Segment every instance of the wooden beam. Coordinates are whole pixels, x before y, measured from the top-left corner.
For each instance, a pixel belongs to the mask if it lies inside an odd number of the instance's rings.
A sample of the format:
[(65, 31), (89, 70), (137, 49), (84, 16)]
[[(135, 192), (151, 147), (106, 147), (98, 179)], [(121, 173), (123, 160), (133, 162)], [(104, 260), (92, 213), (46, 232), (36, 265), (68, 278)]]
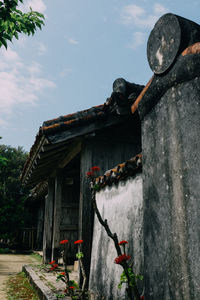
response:
[(63, 160), (59, 163), (59, 167), (62, 168), (63, 168), (78, 154), (81, 150), (81, 143), (80, 141), (78, 142), (73, 143), (71, 147), (70, 146), (70, 150), (66, 155)]

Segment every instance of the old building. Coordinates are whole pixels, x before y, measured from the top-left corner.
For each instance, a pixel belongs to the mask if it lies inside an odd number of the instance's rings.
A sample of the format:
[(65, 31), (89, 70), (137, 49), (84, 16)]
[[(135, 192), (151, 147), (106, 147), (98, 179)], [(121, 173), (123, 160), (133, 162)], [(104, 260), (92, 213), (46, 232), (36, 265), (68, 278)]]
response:
[[(47, 263), (52, 259), (56, 259), (59, 255), (60, 240), (67, 239), (74, 242), (78, 237), (85, 241), (84, 245), (85, 261), (87, 272), (89, 275), (91, 248), (93, 227), (93, 211), (91, 206), (89, 184), (86, 173), (91, 166), (98, 165), (101, 169), (102, 174), (108, 169), (120, 161), (124, 161), (137, 154), (141, 151), (141, 147), (140, 130), (141, 126), (138, 114), (132, 115), (130, 108), (132, 104), (139, 92), (138, 90), (133, 99), (125, 104), (110, 98), (105, 104), (72, 114), (64, 116), (48, 121), (44, 122), (37, 135), (24, 168), (22, 176), (22, 183), (28, 186), (34, 187), (33, 193), (40, 195), (40, 190), (44, 188), (48, 181), (48, 191), (45, 200), (43, 247), (44, 262)], [(69, 258), (71, 262), (75, 259), (75, 252), (73, 243), (69, 243)]]

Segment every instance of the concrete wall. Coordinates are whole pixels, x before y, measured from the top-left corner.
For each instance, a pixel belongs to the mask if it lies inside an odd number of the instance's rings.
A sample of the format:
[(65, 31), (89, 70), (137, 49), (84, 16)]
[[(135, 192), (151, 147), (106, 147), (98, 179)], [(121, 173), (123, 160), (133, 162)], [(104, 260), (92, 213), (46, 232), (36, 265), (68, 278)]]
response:
[[(109, 225), (112, 232), (116, 232), (120, 241), (124, 239), (128, 241), (127, 254), (131, 255), (131, 256), (134, 261), (134, 268), (137, 273), (143, 273), (143, 233), (142, 229), (143, 215), (142, 179), (141, 174), (140, 173), (135, 178), (131, 178), (124, 182), (120, 181), (118, 185), (119, 186), (107, 187), (96, 194), (97, 204), (98, 207), (103, 219), (107, 219)], [(120, 290), (117, 288), (120, 281), (120, 276), (123, 270), (121, 266), (115, 264), (114, 261), (117, 255), (113, 242), (107, 235), (104, 229), (95, 216), (93, 238), (91, 264), (89, 289), (96, 295), (95, 299), (104, 299), (121, 300), (125, 299), (125, 286)]]
[(142, 128), (143, 157), (144, 199), (144, 242), (145, 276), (145, 299), (180, 300), (185, 300), (200, 299), (200, 185), (200, 77), (188, 82), (180, 84), (168, 90), (165, 94), (153, 108), (144, 118)]

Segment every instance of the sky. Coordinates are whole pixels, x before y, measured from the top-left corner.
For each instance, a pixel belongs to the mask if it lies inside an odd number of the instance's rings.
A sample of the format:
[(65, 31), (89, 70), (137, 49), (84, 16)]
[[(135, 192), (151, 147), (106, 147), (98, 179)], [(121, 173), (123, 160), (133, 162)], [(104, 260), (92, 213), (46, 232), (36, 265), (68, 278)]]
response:
[(146, 55), (146, 47), (149, 35), (159, 17), (168, 12), (176, 14), (200, 24), (200, 0), (185, 1), (179, 0), (169, 0), (161, 1), (143, 0), (137, 1), (129, 0), (25, 0), (22, 8), (25, 12), (29, 7), (45, 15), (45, 26), (42, 30), (38, 30), (33, 37), (21, 35), (19, 39), (9, 43), (8, 50), (0, 48), (0, 129), (1, 143), (15, 147), (22, 146), (25, 151), (29, 151), (35, 140), (35, 136), (44, 121), (104, 103), (111, 94), (113, 81), (120, 76), (130, 82), (146, 85), (152, 74)]

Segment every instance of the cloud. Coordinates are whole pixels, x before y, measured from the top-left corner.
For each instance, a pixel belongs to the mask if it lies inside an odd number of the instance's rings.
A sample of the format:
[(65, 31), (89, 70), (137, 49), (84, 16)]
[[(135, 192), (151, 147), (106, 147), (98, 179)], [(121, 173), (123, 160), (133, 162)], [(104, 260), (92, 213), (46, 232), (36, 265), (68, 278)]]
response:
[(37, 43), (38, 51), (38, 55), (42, 56), (43, 55), (47, 52), (47, 47), (44, 43), (40, 42)]
[(144, 44), (145, 40), (145, 34), (142, 32), (134, 32), (133, 35), (133, 39), (131, 43), (129, 44), (129, 48), (133, 49), (134, 50), (141, 45)]
[(41, 13), (44, 13), (47, 7), (45, 6), (47, 5), (45, 5), (43, 0), (30, 0), (25, 6), (26, 9), (29, 9), (30, 7), (35, 11), (37, 11)]
[(37, 74), (40, 74), (41, 72), (41, 66), (40, 64), (36, 62), (32, 62), (30, 66), (27, 67), (27, 69), (31, 77)]
[(31, 62), (31, 64), (25, 64), (20, 56), (14, 51), (8, 47), (8, 50), (0, 49), (0, 85), (1, 89), (0, 96), (0, 124), (4, 124), (8, 118), (10, 118), (17, 108), (19, 109), (23, 105), (34, 106), (39, 102), (39, 96), (43, 93), (45, 89), (53, 88), (55, 87), (55, 83), (47, 79), (42, 76), (42, 67), (39, 63), (35, 62)]
[(78, 41), (72, 38), (69, 38), (68, 40), (69, 44), (76, 45), (80, 44), (79, 43)]
[(153, 7), (153, 14), (148, 14), (146, 10), (142, 7), (134, 4), (128, 5), (123, 8), (122, 11), (120, 18), (122, 23), (126, 25), (134, 25), (141, 28), (152, 28), (160, 16), (165, 13), (169, 10), (162, 5), (158, 3), (155, 3)]
[(3, 49), (1, 52), (1, 53), (3, 56), (3, 57), (6, 61), (10, 61), (10, 62), (14, 61), (15, 62), (20, 61), (20, 58), (18, 54), (10, 48), (6, 49), (8, 50)]

